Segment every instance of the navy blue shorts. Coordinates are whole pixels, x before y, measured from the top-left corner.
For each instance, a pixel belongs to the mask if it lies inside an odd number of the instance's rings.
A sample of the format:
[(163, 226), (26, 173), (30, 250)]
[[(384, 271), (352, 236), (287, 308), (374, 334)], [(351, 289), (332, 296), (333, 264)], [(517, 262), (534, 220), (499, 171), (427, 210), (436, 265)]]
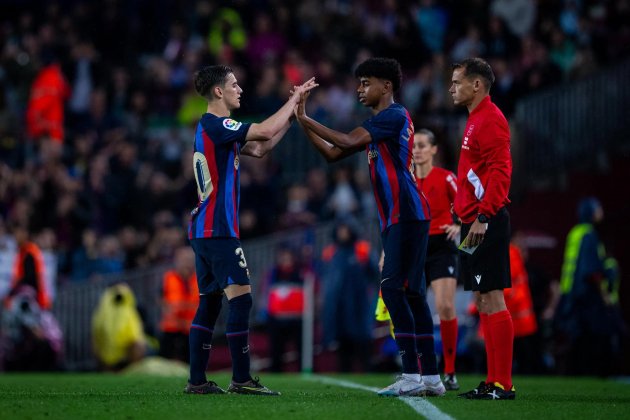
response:
[(249, 272), (240, 241), (235, 238), (197, 238), (190, 241), (192, 247), (195, 253), (195, 260), (197, 279), (200, 294), (210, 294), (223, 291), (228, 286), (233, 284), (242, 285), (251, 285), (250, 281)]
[[(511, 280), (509, 254), (509, 246), (511, 233), (510, 228), (510, 215), (504, 206), (489, 220), (488, 227), (482, 242), (472, 255), (459, 250), (460, 272), (465, 290), (469, 290), (484, 293), (496, 290), (501, 290), (511, 287)], [(466, 237), (472, 224), (462, 224), (461, 234), (462, 240)]]
[(382, 234), (382, 240), (384, 252), (384, 264), (382, 274), (381, 287), (404, 288), (409, 292), (416, 293), (424, 296), (426, 292), (426, 284), (424, 270), (428, 240), (429, 221), (418, 221), (414, 222), (401, 222), (387, 228)]
[(430, 235), (429, 238), (425, 270), (427, 284), (436, 279), (443, 278), (458, 278), (458, 252), (457, 247), (453, 241), (448, 239), (446, 234), (438, 234), (436, 235)]

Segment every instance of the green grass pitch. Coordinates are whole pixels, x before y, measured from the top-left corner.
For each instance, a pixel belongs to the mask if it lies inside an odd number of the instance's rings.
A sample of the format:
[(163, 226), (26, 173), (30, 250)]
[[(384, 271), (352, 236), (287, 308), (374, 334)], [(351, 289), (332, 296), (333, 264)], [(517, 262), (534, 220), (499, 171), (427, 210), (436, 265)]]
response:
[[(140, 375), (59, 373), (55, 374), (0, 374), (0, 419), (262, 419), (266, 420), (313, 419), (381, 419), (394, 420), (423, 418), (422, 414), (406, 403), (396, 398), (379, 397), (368, 388), (378, 388), (389, 384), (394, 376), (382, 374), (348, 375), (324, 375), (334, 382), (321, 383), (322, 375), (262, 374), (262, 383), (283, 393), (281, 397), (269, 397), (234, 395), (183, 395), (186, 378), (181, 376), (173, 377)], [(429, 403), (429, 418), (451, 419), (608, 419), (613, 420), (630, 419), (630, 382), (588, 378), (546, 377), (516, 377), (517, 400), (513, 401), (470, 401), (457, 398), (455, 392), (449, 392), (446, 397), (421, 399)], [(459, 379), (463, 391), (474, 387), (482, 377), (462, 374)], [(225, 372), (208, 376), (226, 388), (230, 377)], [(340, 386), (335, 381), (356, 384), (358, 388)]]

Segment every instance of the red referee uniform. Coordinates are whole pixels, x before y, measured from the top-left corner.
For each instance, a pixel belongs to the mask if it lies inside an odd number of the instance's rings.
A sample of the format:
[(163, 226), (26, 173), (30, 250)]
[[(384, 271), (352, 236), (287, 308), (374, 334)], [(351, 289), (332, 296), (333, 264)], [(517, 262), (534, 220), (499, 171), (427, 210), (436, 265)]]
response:
[(417, 185), (426, 197), (429, 204), (431, 218), (429, 234), (432, 235), (443, 234), (446, 232), (440, 226), (453, 224), (453, 220), (451, 210), (452, 205), (454, 202), (457, 191), (457, 179), (454, 173), (445, 169), (438, 167), (433, 167), (425, 178), (416, 178)]
[(510, 133), (507, 121), (502, 113), (487, 95), (469, 115), (462, 143), (457, 174), (458, 180), (458, 193), (455, 198), (454, 209), (457, 216), (465, 223), (472, 223), (479, 213), (489, 217), (494, 216), (500, 208), (509, 203), (508, 194), (511, 180), (512, 164), (510, 150)]

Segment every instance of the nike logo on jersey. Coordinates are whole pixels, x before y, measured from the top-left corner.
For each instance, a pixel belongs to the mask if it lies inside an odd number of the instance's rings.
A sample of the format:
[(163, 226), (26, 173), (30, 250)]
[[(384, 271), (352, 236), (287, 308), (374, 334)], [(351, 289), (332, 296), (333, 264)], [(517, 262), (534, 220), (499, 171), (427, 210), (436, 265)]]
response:
[(480, 284), (480, 283), (482, 276), (480, 275), (476, 275), (474, 276), (478, 284)]

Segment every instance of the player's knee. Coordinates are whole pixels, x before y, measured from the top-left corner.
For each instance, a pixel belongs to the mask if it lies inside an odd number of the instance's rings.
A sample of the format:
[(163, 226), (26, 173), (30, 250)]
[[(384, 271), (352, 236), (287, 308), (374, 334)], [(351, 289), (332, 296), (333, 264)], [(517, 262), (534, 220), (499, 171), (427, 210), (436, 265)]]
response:
[(193, 322), (195, 324), (209, 327), (215, 322), (211, 321), (217, 317), (212, 314), (219, 314), (222, 304), (222, 295), (211, 294), (209, 295), (200, 295), (199, 303)]
[(452, 319), (454, 316), (455, 312), (455, 308), (452, 302), (436, 302), (436, 308), (439, 315), (440, 319)]
[(252, 299), (251, 294), (244, 294), (228, 300), (229, 308), (226, 326), (226, 332), (240, 332), (248, 330), (249, 326), (249, 315), (252, 305)]
[(389, 307), (391, 302), (393, 303), (400, 299), (402, 299), (405, 295), (403, 290), (399, 288), (389, 286), (386, 283), (381, 286), (381, 294), (385, 305)]

